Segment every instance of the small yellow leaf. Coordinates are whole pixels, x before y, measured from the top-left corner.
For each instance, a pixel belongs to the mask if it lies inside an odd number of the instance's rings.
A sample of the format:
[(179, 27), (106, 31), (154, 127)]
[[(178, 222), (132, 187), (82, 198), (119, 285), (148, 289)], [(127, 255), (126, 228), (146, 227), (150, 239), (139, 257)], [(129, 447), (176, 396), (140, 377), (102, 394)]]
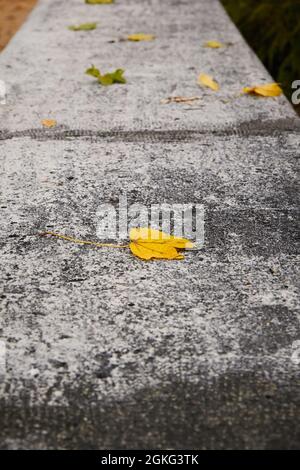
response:
[(278, 83), (267, 83), (269, 84), (265, 84), (251, 87), (247, 87), (243, 89), (243, 92), (248, 94), (252, 94), (265, 97), (275, 97), (280, 96), (283, 92), (281, 88)]
[(224, 46), (221, 42), (217, 41), (212, 41), (214, 40), (210, 41), (209, 41), (204, 44), (205, 47), (212, 48), (216, 49), (224, 47)]
[(56, 126), (57, 125), (57, 121), (52, 119), (45, 119), (41, 121), (41, 122), (44, 127), (51, 128)]
[(129, 245), (119, 245), (108, 243), (100, 243), (92, 241), (79, 239), (49, 231), (40, 233), (41, 236), (52, 236), (81, 245), (91, 245), (99, 248), (103, 247), (118, 248), (129, 248), (134, 255), (144, 260), (159, 259), (180, 260), (185, 257), (178, 251), (189, 248), (193, 248), (194, 244), (186, 239), (170, 235), (164, 232), (146, 227), (147, 228), (134, 228), (130, 230), (130, 241)]
[(127, 40), (130, 41), (138, 42), (139, 41), (151, 41), (155, 39), (155, 36), (151, 34), (147, 34), (140, 33), (136, 34), (132, 34), (127, 37)]
[(83, 23), (79, 25), (73, 25), (68, 27), (69, 30), (74, 31), (88, 31), (93, 30), (97, 28), (97, 22), (92, 22), (90, 23)]
[(210, 76), (202, 73), (198, 76), (198, 83), (199, 85), (203, 85), (210, 88), (215, 91), (218, 91), (220, 87), (219, 88), (219, 84)]
[(188, 248), (192, 248), (193, 244), (188, 240), (183, 238), (175, 237), (164, 232), (158, 230), (147, 228), (133, 228), (130, 232), (130, 242), (129, 247), (133, 254), (138, 257), (145, 260), (156, 259), (160, 259), (179, 260), (185, 257), (177, 250), (182, 250)]
[(195, 101), (200, 100), (200, 97), (193, 96), (193, 97), (174, 96), (173, 97), (169, 97), (161, 100), (160, 103), (163, 104), (176, 103), (193, 104)]

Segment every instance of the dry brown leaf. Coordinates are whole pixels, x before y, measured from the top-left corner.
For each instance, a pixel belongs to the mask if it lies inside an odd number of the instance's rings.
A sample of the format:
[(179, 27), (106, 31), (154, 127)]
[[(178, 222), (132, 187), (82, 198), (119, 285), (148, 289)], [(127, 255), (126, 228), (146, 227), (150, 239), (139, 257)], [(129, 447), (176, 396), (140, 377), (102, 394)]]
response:
[(177, 96), (172, 96), (174, 97), (169, 97), (161, 100), (160, 103), (162, 104), (177, 103), (192, 104), (190, 105), (194, 104), (195, 101), (200, 100), (200, 97), (195, 96), (191, 97)]

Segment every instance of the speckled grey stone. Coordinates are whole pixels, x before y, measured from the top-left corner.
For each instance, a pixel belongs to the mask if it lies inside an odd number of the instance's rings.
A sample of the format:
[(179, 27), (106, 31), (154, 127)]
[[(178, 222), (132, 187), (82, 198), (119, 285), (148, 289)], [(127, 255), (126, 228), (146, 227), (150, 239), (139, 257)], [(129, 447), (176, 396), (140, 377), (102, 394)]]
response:
[[(286, 99), (260, 101), (238, 96), (243, 87), (271, 80), (254, 53), (246, 46), (244, 41), (221, 7), (218, 0), (119, 0), (113, 5), (87, 6), (83, 0), (72, 0), (67, 3), (59, 0), (42, 0), (23, 27), (0, 57), (1, 78), (7, 85), (7, 106), (0, 110), (1, 129), (24, 130), (40, 126), (40, 120), (44, 118), (55, 118), (59, 123), (72, 129), (85, 129), (102, 131), (121, 130), (202, 130), (203, 126), (215, 128), (225, 124), (239, 125), (241, 121), (275, 119), (291, 117), (292, 113)], [(96, 80), (84, 73), (92, 62), (104, 72), (124, 67), (127, 80), (126, 86), (99, 87)], [(183, 105), (161, 105), (160, 100), (173, 95), (198, 96), (202, 99), (193, 106)], [(200, 72), (213, 75), (222, 88), (219, 93), (197, 86), (197, 78)], [(157, 35), (156, 41), (135, 43), (127, 41), (118, 41), (129, 34), (140, 31)], [(98, 20), (98, 29), (88, 32), (76, 32), (68, 30), (69, 25)], [(232, 43), (229, 47), (216, 50), (203, 47), (204, 43), (212, 39), (220, 40), (224, 43)]]
[[(285, 98), (264, 100), (244, 96), (224, 103), (245, 85), (270, 78), (216, 1), (146, 1), (120, 0), (114, 5), (91, 7), (80, 1), (64, 2), (43, 0), (0, 58), (1, 76), (8, 84), (7, 104), (0, 106), (1, 215), (0, 238), (1, 260), (0, 285), (1, 313), (0, 340), (6, 344), (6, 371), (0, 378), (0, 448), (160, 448), (165, 449), (300, 448), (300, 382), (298, 352), (300, 345), (297, 246), (299, 212), (297, 162), (299, 155), (299, 122)], [(97, 209), (104, 202), (115, 204), (125, 191), (130, 203), (199, 203), (205, 206), (205, 245), (202, 250), (188, 252), (184, 261), (164, 262), (143, 262), (133, 257), (129, 251), (78, 246), (64, 241), (39, 237), (40, 231), (51, 230), (87, 239), (96, 239)], [(125, 67), (128, 85), (100, 88), (82, 72), (92, 61), (103, 70)], [(160, 105), (159, 100), (173, 94), (202, 96), (198, 106)], [(201, 71), (214, 74), (222, 86), (219, 94), (196, 87), (196, 76)], [(135, 32), (156, 33), (156, 41), (149, 43), (109, 42)], [(67, 25), (99, 19), (99, 29), (84, 34), (67, 31)], [(202, 48), (202, 43), (211, 38), (234, 44), (219, 52)], [(56, 118), (59, 126), (45, 131), (40, 124), (41, 118)]]

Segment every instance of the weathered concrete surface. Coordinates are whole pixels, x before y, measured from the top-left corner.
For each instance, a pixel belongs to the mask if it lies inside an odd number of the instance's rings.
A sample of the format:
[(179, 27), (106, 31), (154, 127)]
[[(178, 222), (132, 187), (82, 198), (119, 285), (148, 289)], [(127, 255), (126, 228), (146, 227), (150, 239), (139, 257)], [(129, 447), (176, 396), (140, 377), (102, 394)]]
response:
[[(68, 3), (57, 0), (42, 0), (27, 23), (1, 55), (1, 79), (7, 81), (8, 93), (8, 105), (0, 114), (2, 128), (12, 130), (26, 130), (40, 126), (40, 118), (53, 116), (59, 123), (72, 129), (115, 130), (203, 130), (203, 126), (216, 127), (232, 124), (238, 125), (241, 121), (275, 119), (291, 117), (290, 107), (284, 98), (276, 101), (268, 100), (262, 104), (245, 97), (234, 99), (244, 86), (259, 83), (269, 78), (252, 51), (248, 48), (216, 0), (171, 0), (165, 1), (151, 0), (145, 1), (121, 0), (112, 5), (93, 6), (85, 4), (83, 0), (74, 0)], [(124, 67), (128, 81), (126, 86), (100, 88), (95, 81), (83, 73), (93, 63), (104, 72)], [(160, 100), (171, 95), (202, 96), (201, 102), (195, 106), (196, 110), (188, 106), (161, 106)], [(217, 95), (199, 88), (196, 81), (200, 72), (211, 74), (220, 82), (221, 90)], [(157, 41), (134, 43), (126, 41), (110, 43), (138, 31), (157, 34)], [(90, 32), (72, 32), (66, 28), (71, 24), (99, 20), (99, 28)], [(228, 49), (214, 50), (202, 47), (204, 43), (213, 38), (232, 43)]]
[[(296, 162), (299, 155), (299, 125), (286, 99), (257, 100), (246, 96), (223, 104), (220, 99), (234, 95), (244, 84), (270, 79), (215, 1), (136, 2), (121, 0), (115, 5), (94, 8), (78, 2), (43, 1), (0, 58), (1, 73), (9, 85), (8, 105), (0, 107), (1, 123), (0, 157), (1, 161), (1, 339), (7, 346), (7, 365), (1, 388), (1, 448), (300, 448), (300, 377), (297, 351), (300, 343), (297, 250), (297, 185)], [(127, 192), (129, 203), (204, 203), (206, 211), (206, 245), (202, 251), (188, 253), (185, 261), (144, 263), (136, 259), (127, 251), (84, 247), (37, 237), (38, 232), (48, 229), (91, 239), (96, 239), (97, 209), (101, 202), (116, 202), (121, 192)], [(99, 88), (81, 73), (91, 61), (104, 69), (125, 66), (129, 85)], [(198, 89), (194, 79), (199, 71), (213, 72), (223, 85), (220, 95)], [(137, 31), (156, 33), (159, 39), (150, 44), (108, 43), (112, 39)], [(172, 95), (202, 95), (201, 106), (160, 106), (159, 99)], [(100, 29), (86, 34), (67, 31), (65, 25), (95, 19), (99, 15)], [(201, 49), (201, 42), (215, 38), (235, 44), (223, 52)], [(40, 118), (55, 117), (61, 127), (48, 131), (40, 129)]]

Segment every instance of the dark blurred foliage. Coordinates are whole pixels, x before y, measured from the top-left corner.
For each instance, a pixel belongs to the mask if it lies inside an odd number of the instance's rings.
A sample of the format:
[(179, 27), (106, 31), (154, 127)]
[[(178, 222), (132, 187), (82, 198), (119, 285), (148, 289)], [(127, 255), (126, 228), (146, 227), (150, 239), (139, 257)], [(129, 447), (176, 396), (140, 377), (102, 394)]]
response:
[(281, 84), (284, 89), (286, 95), (290, 98), (292, 92), (291, 85), (294, 80), (300, 80), (300, 0), (221, 0), (224, 6), (250, 45), (260, 58), (275, 80)]

